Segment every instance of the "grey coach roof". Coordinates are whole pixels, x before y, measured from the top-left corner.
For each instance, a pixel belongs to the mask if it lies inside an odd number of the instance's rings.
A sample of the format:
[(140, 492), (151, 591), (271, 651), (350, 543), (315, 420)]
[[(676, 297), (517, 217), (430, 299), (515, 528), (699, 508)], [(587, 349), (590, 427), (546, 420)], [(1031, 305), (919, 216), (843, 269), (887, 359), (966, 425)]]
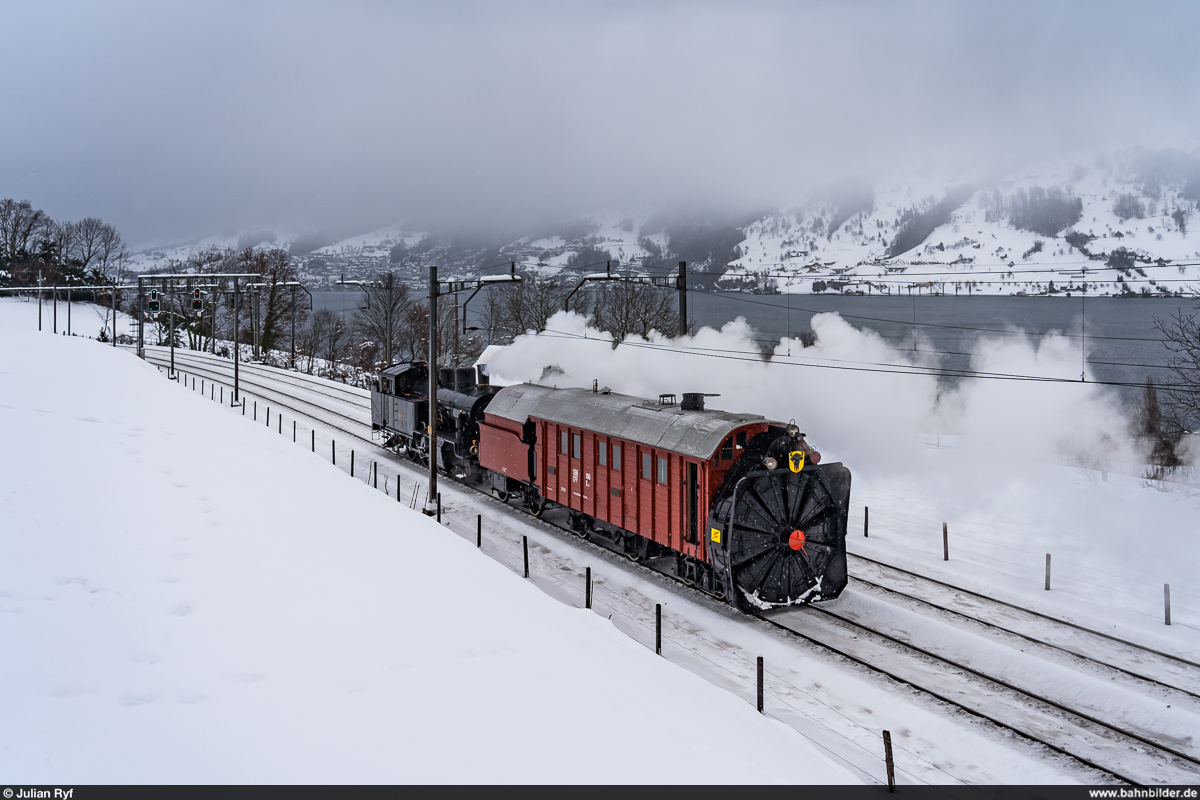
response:
[(739, 428), (766, 420), (762, 415), (732, 413), (721, 411), (682, 411), (678, 405), (662, 405), (646, 399), (612, 393), (597, 393), (587, 389), (572, 388), (558, 389), (530, 384), (520, 384), (507, 387), (498, 392), (486, 409), (487, 413), (522, 423), (533, 417), (661, 448), (699, 459), (710, 459), (727, 435)]

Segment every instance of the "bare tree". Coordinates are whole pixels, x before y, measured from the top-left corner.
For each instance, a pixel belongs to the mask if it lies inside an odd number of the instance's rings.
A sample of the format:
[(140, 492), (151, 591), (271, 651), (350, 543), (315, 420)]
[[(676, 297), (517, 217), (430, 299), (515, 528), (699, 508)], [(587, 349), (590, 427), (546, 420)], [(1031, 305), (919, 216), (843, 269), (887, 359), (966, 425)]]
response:
[(403, 314), (402, 322), (393, 356), (395, 361), (419, 361), (425, 359), (428, 347), (428, 319), (429, 315), (427, 303), (419, 303), (413, 302)]
[[(484, 305), (482, 326), (489, 333), (488, 342), (507, 341), (527, 332), (540, 332), (545, 330), (548, 319), (554, 314), (563, 309), (569, 295), (576, 284), (576, 277), (532, 275), (526, 274), (521, 282), (490, 290)], [(589, 305), (585, 294), (580, 292), (572, 296), (568, 305), (570, 310), (587, 315)]]
[(262, 317), (261, 321), (260, 344), (263, 350), (268, 352), (276, 348), (280, 335), (280, 329), (291, 321), (292, 316), (296, 316), (299, 325), (305, 313), (298, 301), (293, 307), (293, 292), (284, 284), (298, 280), (298, 271), (287, 250), (274, 248), (265, 252), (255, 253), (254, 270), (262, 275), (261, 282), (269, 285), (261, 289), (260, 303), (266, 306), (261, 309)]
[(592, 322), (596, 327), (613, 335), (614, 348), (629, 335), (648, 336), (652, 329), (672, 336), (679, 330), (679, 313), (673, 292), (646, 285), (622, 281), (615, 281), (598, 286)]
[(75, 223), (71, 223), (72, 232), (71, 255), (79, 260), (85, 269), (90, 268), (99, 257), (101, 251), (105, 230), (114, 230), (101, 220), (94, 217), (88, 217)]
[(1174, 385), (1164, 388), (1165, 404), (1167, 408), (1164, 423), (1175, 435), (1184, 431), (1195, 431), (1200, 425), (1200, 320), (1195, 313), (1186, 314), (1181, 310), (1176, 310), (1171, 317), (1165, 319), (1155, 318), (1155, 326), (1163, 336), (1163, 344), (1171, 354), (1168, 358), (1167, 365), (1174, 378)]
[(96, 264), (95, 268), (100, 276), (116, 284), (121, 282), (125, 265), (128, 259), (128, 253), (120, 235), (113, 227), (106, 225), (100, 231), (99, 244), (96, 255)]
[(0, 264), (8, 268), (13, 281), (18, 283), (25, 282), (29, 276), (23, 273), (19, 274), (19, 265), (32, 259), (38, 240), (53, 222), (42, 210), (33, 208), (29, 201), (16, 201), (10, 198), (0, 200)]
[(408, 285), (396, 281), (393, 272), (378, 273), (376, 282), (363, 285), (364, 305), (354, 314), (359, 337), (372, 344), (375, 356), (387, 361), (395, 361), (402, 348), (407, 317), (414, 302), (411, 289)]

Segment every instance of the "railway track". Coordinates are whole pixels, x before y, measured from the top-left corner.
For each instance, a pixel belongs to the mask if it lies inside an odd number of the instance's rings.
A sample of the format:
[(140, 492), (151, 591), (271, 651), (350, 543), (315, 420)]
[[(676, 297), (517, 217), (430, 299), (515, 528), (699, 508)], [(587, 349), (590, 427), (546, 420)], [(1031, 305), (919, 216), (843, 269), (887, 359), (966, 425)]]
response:
[[(853, 556), (858, 567), (852, 570), (852, 589), (842, 599), (859, 598), (857, 603), (838, 601), (820, 606), (777, 609), (760, 617), (772, 628), (817, 644), (835, 654), (912, 687), (962, 711), (988, 721), (1120, 781), (1131, 783), (1194, 783), (1200, 775), (1200, 749), (1188, 731), (1164, 732), (1123, 723), (1113, 709), (1091, 707), (1079, 697), (1061, 703), (1027, 674), (1008, 675), (1003, 658), (990, 659), (993, 663), (973, 663), (941, 642), (933, 632), (953, 627), (947, 619), (953, 618), (959, 629), (949, 641), (961, 641), (961, 636), (1008, 637), (1088, 665), (1090, 679), (1111, 671), (1136, 683), (1138, 688), (1153, 687), (1162, 700), (1175, 699), (1181, 720), (1200, 711), (1200, 670), (1191, 661), (1014, 606), (861, 556)], [(240, 381), (245, 391), (272, 404), (376, 446), (369, 425), (369, 393), (362, 389), (332, 385), (303, 375), (254, 364), (242, 364)], [(176, 350), (176, 368), (228, 386), (233, 366), (227, 359)], [(902, 630), (884, 607), (890, 604), (945, 628)], [(167, 350), (147, 347), (147, 360), (163, 366), (168, 361)], [(1056, 624), (1077, 634), (1069, 640), (1053, 635)], [(988, 641), (994, 654), (1001, 643)]]
[(1150, 691), (1160, 690), (1162, 697), (1179, 699), (1178, 694), (1200, 701), (1200, 662), (1030, 609), (906, 570), (866, 556), (849, 553), (855, 584), (858, 589), (962, 626), (969, 630), (989, 629), (1002, 641), (1018, 641), (1061, 654), (1060, 663), (1091, 664), (1138, 682)]

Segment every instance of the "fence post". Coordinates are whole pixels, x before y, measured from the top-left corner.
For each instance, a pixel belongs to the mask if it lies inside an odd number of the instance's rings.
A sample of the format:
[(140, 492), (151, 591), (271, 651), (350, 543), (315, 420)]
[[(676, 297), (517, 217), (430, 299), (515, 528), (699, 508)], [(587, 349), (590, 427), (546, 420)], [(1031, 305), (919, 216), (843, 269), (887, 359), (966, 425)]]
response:
[(293, 442), (296, 443), (297, 439), (297, 422), (298, 421), (294, 420), (293, 425)]
[(662, 655), (662, 619), (661, 604), (656, 603), (655, 610), (655, 647), (656, 655)]
[(757, 657), (757, 709), (759, 713), (764, 713), (764, 667), (763, 656)]
[(252, 421), (256, 421), (257, 415), (257, 400), (255, 399), (254, 401)]
[(355, 451), (351, 448), (350, 455), (350, 476), (354, 478), (355, 462)]
[(332, 464), (336, 466), (336, 441), (331, 439), (331, 450)]
[(440, 491), (436, 493), (436, 521), (441, 524), (442, 506), (441, 495)]
[(529, 578), (529, 569), (528, 546), (528, 540), (526, 535), (522, 535), (523, 558), (524, 566), (524, 578)]
[(401, 502), (400, 479), (399, 472), (396, 476), (397, 484), (397, 499), (398, 503)]
[(282, 415), (277, 413), (278, 429), (278, 434), (282, 436)]
[(1050, 591), (1051, 587), (1051, 554), (1047, 553), (1045, 560), (1045, 591)]
[(315, 430), (314, 428), (311, 432), (312, 446), (312, 452), (315, 453)]
[(224, 390), (223, 384), (220, 388), (220, 402), (223, 406), (223, 388)]
[(1170, 592), (1169, 584), (1164, 584), (1164, 599), (1165, 621), (1165, 625), (1171, 625)]
[(943, 561), (949, 561), (948, 552), (948, 527), (946, 522), (943, 522), (943, 540), (944, 556)]
[(867, 538), (869, 537), (869, 507), (864, 506), (864, 537)]
[(895, 792), (895, 785), (894, 764), (890, 731), (884, 730), (883, 735), (885, 754), (885, 759), (888, 783), (888, 789), (889, 793)]
[(270, 407), (266, 405), (266, 419), (265, 424), (268, 428), (269, 427), (270, 417)]
[(478, 513), (477, 518), (477, 548), (481, 548), (482, 540), (482, 515)]
[[(377, 466), (378, 466), (376, 461), (372, 461), (372, 465), (371, 469), (373, 476), (373, 488), (378, 489), (378, 471)], [(386, 483), (385, 486), (386, 489)]]
[(592, 582), (591, 567), (587, 566), (585, 572), (585, 608), (590, 609), (592, 608)]

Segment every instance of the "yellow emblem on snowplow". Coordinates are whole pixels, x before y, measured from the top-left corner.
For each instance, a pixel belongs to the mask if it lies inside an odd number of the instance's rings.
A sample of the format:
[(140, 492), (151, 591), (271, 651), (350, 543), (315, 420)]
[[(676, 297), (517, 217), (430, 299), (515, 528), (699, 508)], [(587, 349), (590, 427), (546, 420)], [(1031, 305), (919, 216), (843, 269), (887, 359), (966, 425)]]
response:
[(715, 543), (721, 543), (721, 533), (720, 529), (716, 528), (711, 528), (711, 540)]
[(805, 451), (801, 450), (789, 452), (788, 462), (790, 470), (794, 473), (798, 473), (802, 471), (805, 463)]

